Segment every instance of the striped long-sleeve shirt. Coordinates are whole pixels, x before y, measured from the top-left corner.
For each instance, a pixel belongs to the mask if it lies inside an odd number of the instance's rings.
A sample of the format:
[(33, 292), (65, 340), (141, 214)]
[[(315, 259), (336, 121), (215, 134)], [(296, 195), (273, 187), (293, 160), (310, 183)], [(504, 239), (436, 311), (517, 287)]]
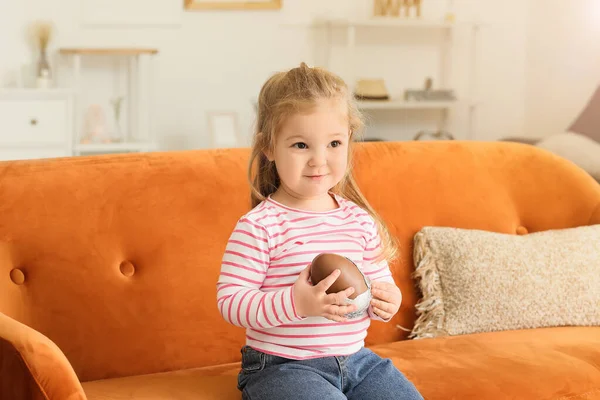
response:
[(297, 314), (293, 299), (292, 286), (300, 273), (320, 253), (334, 253), (350, 258), (371, 281), (381, 281), (394, 282), (386, 261), (375, 262), (381, 251), (381, 241), (374, 219), (355, 203), (335, 195), (339, 208), (325, 212), (311, 212), (289, 208), (269, 198), (258, 205), (239, 220), (230, 237), (222, 262), (221, 271), (217, 286), (217, 304), (224, 319), (232, 324), (246, 328), (246, 344), (260, 351), (292, 359), (303, 359), (336, 355), (347, 355), (356, 352), (363, 346), (371, 318), (378, 319), (370, 308), (363, 316), (344, 323), (335, 322), (322, 317), (301, 317)]

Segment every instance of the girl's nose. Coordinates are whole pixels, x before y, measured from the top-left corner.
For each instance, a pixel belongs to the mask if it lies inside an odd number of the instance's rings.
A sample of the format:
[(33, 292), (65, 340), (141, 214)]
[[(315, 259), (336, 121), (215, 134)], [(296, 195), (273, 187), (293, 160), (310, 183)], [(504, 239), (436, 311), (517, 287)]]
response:
[(309, 166), (314, 167), (319, 167), (325, 164), (326, 163), (326, 159), (325, 152), (321, 151), (314, 151), (311, 155), (311, 157), (308, 162)]

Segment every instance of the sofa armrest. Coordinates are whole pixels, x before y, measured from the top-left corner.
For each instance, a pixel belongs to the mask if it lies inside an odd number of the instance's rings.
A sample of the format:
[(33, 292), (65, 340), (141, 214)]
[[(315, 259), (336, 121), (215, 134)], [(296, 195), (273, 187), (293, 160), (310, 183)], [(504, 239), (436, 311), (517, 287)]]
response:
[(39, 332), (11, 318), (0, 312), (0, 398), (11, 398), (18, 393), (24, 395), (28, 398), (42, 396), (42, 399), (51, 400), (85, 400), (86, 396), (80, 383), (73, 369), (63, 352), (48, 338)]

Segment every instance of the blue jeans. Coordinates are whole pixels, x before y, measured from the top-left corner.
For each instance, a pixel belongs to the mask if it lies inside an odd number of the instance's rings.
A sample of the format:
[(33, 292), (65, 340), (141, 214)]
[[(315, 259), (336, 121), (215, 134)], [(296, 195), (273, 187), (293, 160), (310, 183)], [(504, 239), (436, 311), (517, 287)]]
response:
[(264, 400), (303, 399), (332, 400), (341, 399), (374, 400), (404, 399), (409, 400), (423, 399), (415, 387), (393, 364), (390, 359), (383, 359), (365, 347), (350, 356), (335, 356), (303, 360), (292, 360), (263, 353), (244, 345), (242, 349), (242, 369), (238, 376), (238, 387), (242, 392), (242, 400)]

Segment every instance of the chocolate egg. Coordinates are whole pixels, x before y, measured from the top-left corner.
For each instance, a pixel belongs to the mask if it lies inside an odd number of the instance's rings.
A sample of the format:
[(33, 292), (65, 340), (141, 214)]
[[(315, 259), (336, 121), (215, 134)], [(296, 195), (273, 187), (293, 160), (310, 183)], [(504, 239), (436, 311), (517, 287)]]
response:
[(368, 288), (364, 277), (355, 264), (345, 257), (331, 253), (322, 253), (315, 257), (312, 262), (310, 270), (311, 282), (315, 285), (328, 276), (336, 269), (340, 269), (341, 273), (334, 283), (329, 288), (326, 292), (328, 294), (340, 292), (350, 287), (354, 287), (354, 291), (348, 298), (353, 299), (365, 292)]

